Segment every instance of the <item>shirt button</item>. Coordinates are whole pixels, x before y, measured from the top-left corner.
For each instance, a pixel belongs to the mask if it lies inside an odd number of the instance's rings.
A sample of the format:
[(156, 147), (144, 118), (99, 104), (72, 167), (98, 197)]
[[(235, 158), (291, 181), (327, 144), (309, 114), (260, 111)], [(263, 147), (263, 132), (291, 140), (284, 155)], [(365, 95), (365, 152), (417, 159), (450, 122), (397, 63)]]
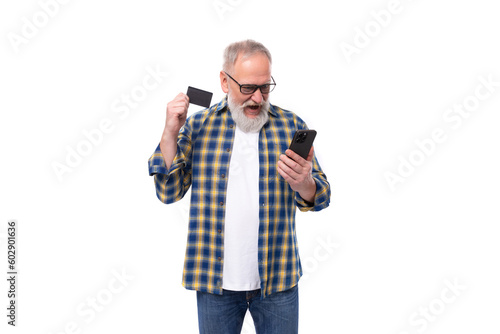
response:
[(222, 202), (219, 203), (221, 207), (222, 206), (225, 204)]
[(218, 261), (221, 261), (223, 259), (220, 257), (218, 257)]
[(224, 178), (225, 178), (225, 174), (222, 174), (221, 177)]
[(232, 124), (231, 123), (229, 127), (231, 128), (234, 128), (234, 125)]
[(226, 151), (229, 152), (230, 152), (230, 148), (227, 148)]
[(220, 230), (222, 229), (218, 229), (218, 232), (220, 235), (222, 231)]

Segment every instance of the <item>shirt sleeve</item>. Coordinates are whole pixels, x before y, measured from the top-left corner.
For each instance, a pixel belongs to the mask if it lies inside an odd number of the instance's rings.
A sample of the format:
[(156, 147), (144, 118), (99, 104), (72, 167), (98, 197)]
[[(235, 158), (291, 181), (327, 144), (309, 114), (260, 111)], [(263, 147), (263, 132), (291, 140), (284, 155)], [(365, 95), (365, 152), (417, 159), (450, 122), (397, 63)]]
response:
[(295, 200), (296, 204), (300, 211), (304, 212), (309, 211), (319, 211), (329, 206), (330, 198), (331, 194), (330, 185), (315, 156), (314, 156), (313, 160), (312, 169), (312, 176), (316, 184), (316, 192), (314, 200), (314, 203), (306, 202), (296, 191)]
[[(308, 202), (303, 199), (297, 191), (295, 197), (295, 202), (300, 211), (304, 212), (309, 211), (319, 211), (329, 206), (331, 193), (330, 189), (330, 185), (325, 174), (322, 170), (317, 159), (314, 153), (312, 164), (312, 176), (316, 184), (316, 191), (314, 201), (313, 203)], [(298, 129), (308, 129), (307, 125), (302, 119), (298, 118)]]
[(167, 170), (159, 144), (148, 162), (149, 172), (150, 176), (154, 176), (154, 182), (158, 199), (165, 204), (173, 203), (182, 199), (188, 190), (191, 184), (191, 152), (190, 127), (187, 121), (179, 134), (177, 144), (177, 151), (170, 169)]

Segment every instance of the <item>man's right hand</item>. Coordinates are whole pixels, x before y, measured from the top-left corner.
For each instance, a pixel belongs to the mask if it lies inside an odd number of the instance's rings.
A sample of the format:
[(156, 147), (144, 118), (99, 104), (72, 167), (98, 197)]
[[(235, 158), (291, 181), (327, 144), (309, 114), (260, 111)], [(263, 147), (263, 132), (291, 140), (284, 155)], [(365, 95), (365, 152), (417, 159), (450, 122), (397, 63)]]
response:
[(167, 169), (169, 169), (176, 154), (177, 148), (177, 137), (181, 128), (186, 121), (189, 104), (189, 97), (183, 93), (179, 93), (172, 101), (167, 104), (166, 121), (164, 131), (160, 143), (160, 147)]
[(172, 136), (177, 136), (181, 128), (184, 124), (187, 117), (187, 113), (189, 105), (189, 97), (183, 93), (179, 93), (172, 101), (167, 104), (166, 119), (165, 130), (165, 134)]

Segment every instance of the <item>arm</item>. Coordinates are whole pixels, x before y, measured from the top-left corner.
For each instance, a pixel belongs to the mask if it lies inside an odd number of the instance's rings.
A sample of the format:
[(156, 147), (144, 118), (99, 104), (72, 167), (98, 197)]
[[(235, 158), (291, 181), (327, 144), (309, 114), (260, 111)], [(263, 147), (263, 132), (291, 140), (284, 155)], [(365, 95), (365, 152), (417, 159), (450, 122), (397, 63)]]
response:
[(314, 155), (314, 151), (312, 147), (306, 160), (294, 152), (290, 150), (281, 155), (278, 164), (278, 171), (283, 178), (288, 182), (292, 190), (296, 191), (296, 201), (297, 205), (301, 211), (319, 211), (329, 206), (330, 196), (330, 186), (325, 175), (321, 169), (317, 160)]
[(164, 204), (172, 203), (181, 199), (188, 190), (191, 183), (191, 166), (190, 162), (191, 148), (191, 133), (189, 124), (185, 124), (189, 99), (182, 93), (167, 105), (167, 119), (162, 137), (159, 145), (149, 160), (149, 174), (154, 176), (155, 185), (157, 196)]
[(312, 172), (313, 146), (311, 149), (306, 160), (304, 159), (290, 149), (286, 150), (285, 154), (282, 154), (278, 163), (278, 171), (283, 178), (289, 183), (291, 188), (295, 191), (298, 192), (302, 199), (310, 203), (314, 202), (316, 191), (316, 183), (312, 176)]
[(165, 127), (160, 143), (160, 147), (167, 169), (169, 169), (177, 152), (177, 139), (181, 128), (186, 121), (189, 104), (189, 97), (181, 92), (175, 99), (168, 103)]

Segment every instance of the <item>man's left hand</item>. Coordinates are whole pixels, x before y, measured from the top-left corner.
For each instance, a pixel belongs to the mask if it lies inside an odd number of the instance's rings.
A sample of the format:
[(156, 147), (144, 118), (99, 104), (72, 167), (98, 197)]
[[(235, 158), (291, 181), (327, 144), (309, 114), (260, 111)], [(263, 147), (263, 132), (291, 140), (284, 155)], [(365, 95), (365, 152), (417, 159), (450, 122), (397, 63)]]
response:
[(300, 194), (301, 198), (308, 202), (313, 203), (316, 191), (316, 184), (312, 176), (312, 162), (314, 149), (312, 147), (306, 159), (303, 158), (296, 153), (289, 149), (285, 150), (285, 154), (281, 154), (278, 163), (278, 172), (289, 184), (292, 189)]

